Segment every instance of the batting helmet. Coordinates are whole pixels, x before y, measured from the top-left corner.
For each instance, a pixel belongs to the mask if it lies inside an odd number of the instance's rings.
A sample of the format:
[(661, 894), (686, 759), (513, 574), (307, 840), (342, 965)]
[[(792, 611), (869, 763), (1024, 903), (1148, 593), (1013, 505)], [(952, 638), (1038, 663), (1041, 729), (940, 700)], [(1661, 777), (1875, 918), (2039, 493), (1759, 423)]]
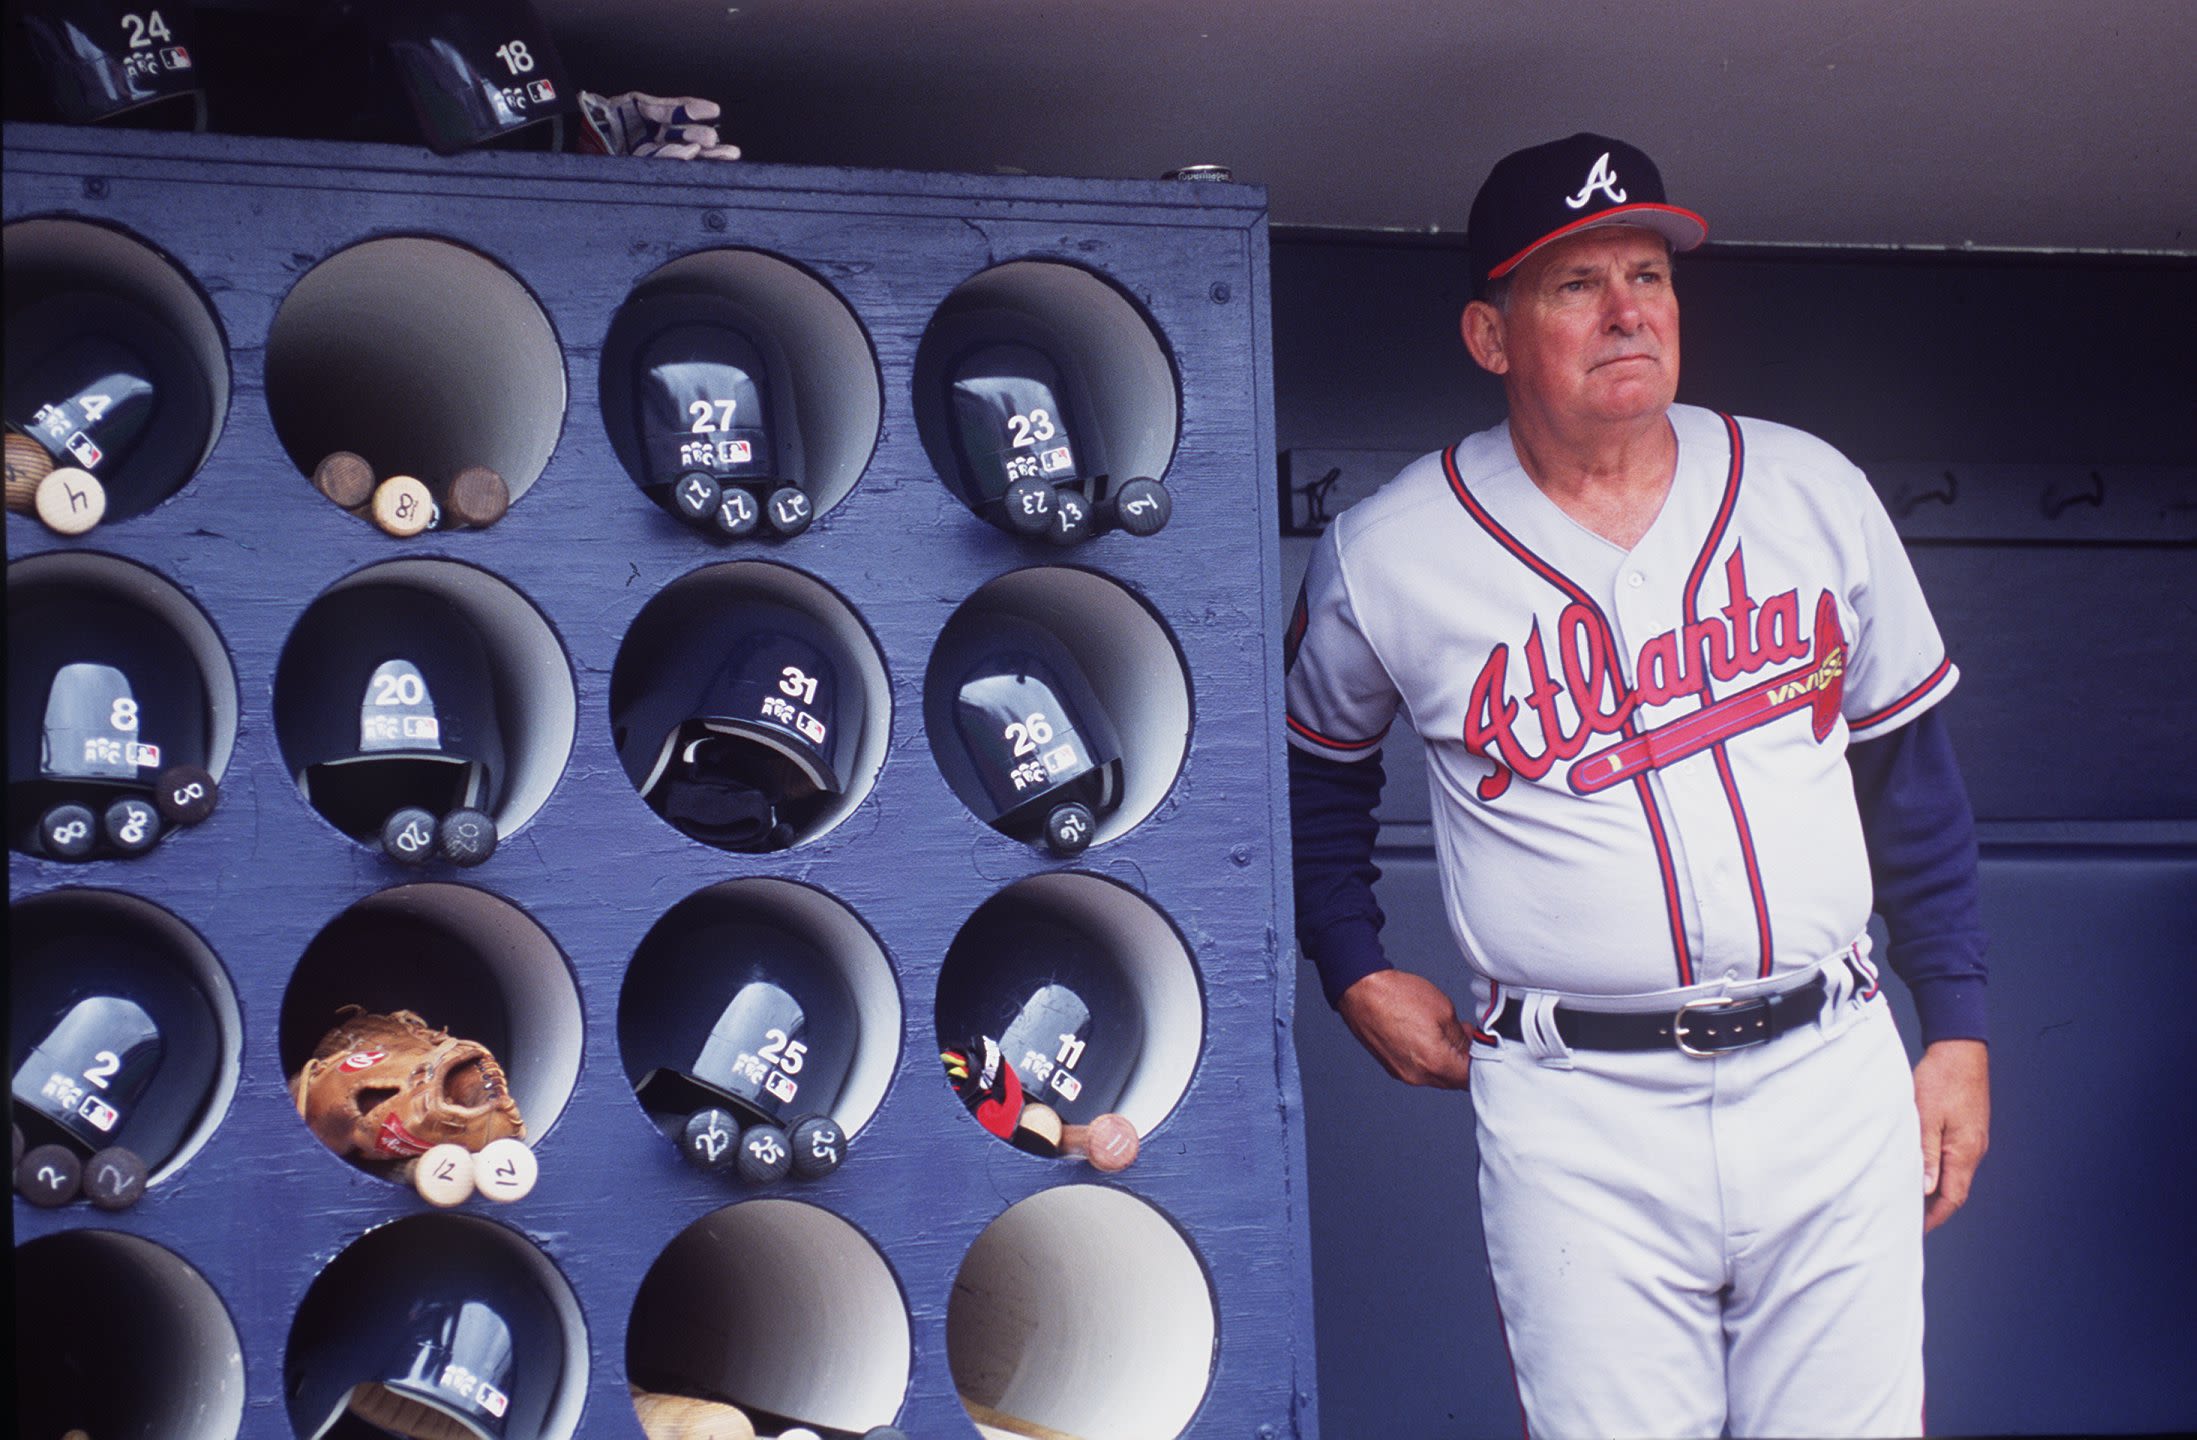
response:
[(145, 512), (187, 480), (210, 435), (214, 418), (212, 392), (183, 339), (142, 305), (110, 294), (86, 291), (51, 296), (9, 316), (6, 346), (5, 414), (9, 424), (35, 439), (60, 463), (93, 473), (107, 491), (109, 514), (118, 518)]
[(538, 124), (550, 124), (548, 148), (557, 148), (565, 115), (575, 112), (576, 100), (549, 33), (527, 0), (388, 0), (370, 8), (378, 50), (386, 56), (423, 139), (437, 153), (446, 155), (511, 136)]
[(173, 1155), (202, 1117), (215, 1086), (221, 1048), (212, 1003), (171, 954), (137, 938), (87, 926), (45, 931), (11, 948), (10, 1017), (13, 1101), (26, 1130), (56, 1135), (86, 1153), (125, 1144), (155, 1170)]
[(630, 302), (617, 317), (621, 342), (632, 345), (634, 417), (649, 487), (669, 487), (683, 475), (699, 470), (720, 482), (771, 488), (783, 482), (771, 422), (771, 390), (764, 353), (744, 327), (745, 319), (725, 299), (706, 292), (679, 292)]
[(807, 1113), (828, 1113), (843, 1089), (860, 1037), (860, 1014), (845, 975), (816, 945), (777, 926), (735, 915), (685, 926), (667, 926), (643, 943), (620, 1001), (620, 1044), (638, 1097), (646, 1108), (681, 1118), (708, 1106), (727, 1106), (748, 1118), (784, 1125)]
[(419, 805), (438, 815), (460, 806), (493, 811), (508, 777), (494, 672), (480, 634), (459, 607), (439, 594), (394, 583), (366, 582), (325, 594), (310, 606), (286, 643), (277, 668), (275, 704), (278, 742), (303, 795), (333, 824), (356, 838), (373, 839), (388, 815), (404, 805)]
[(936, 1008), (938, 1038), (942, 1047), (981, 1050), (983, 1038), (994, 1038), (1028, 1098), (1050, 1103), (1069, 1123), (1081, 1123), (1115, 1108), (1137, 1063), (1144, 1041), (1143, 1011), (1117, 956), (1085, 936), (1050, 909), (1009, 891), (983, 905), (955, 938), (941, 971)]
[(196, 23), (188, 0), (165, 0), (153, 9), (126, 0), (29, 0), (22, 8), (22, 20), (54, 106), (67, 124), (89, 124), (163, 101), (187, 96), (193, 101), (194, 129), (204, 126), (204, 98), (199, 69), (190, 50)]
[(1096, 437), (1084, 432), (1071, 408), (1069, 389), (1056, 362), (1038, 346), (1020, 341), (990, 341), (969, 348), (946, 367), (954, 449), (964, 501), (981, 512), (996, 515), (1010, 485), (1021, 480), (1040, 480), (1058, 486), (1083, 486), (1097, 468), (1091, 463)]
[(781, 849), (826, 800), (845, 791), (866, 707), (863, 689), (839, 639), (813, 615), (777, 601), (744, 599), (718, 617), (689, 626), (636, 629), (613, 672), (611, 697), (614, 736), (626, 773), (654, 810), (691, 837), (733, 851)]
[(334, 1432), (347, 1411), (387, 1434), (464, 1435), (479, 1440), (539, 1440), (565, 1366), (562, 1329), (552, 1300), (512, 1246), (482, 1243), (464, 1224), (406, 1222), (401, 1264), (368, 1264), (364, 1256), (347, 1255), (327, 1272), (298, 1312), (287, 1361), (286, 1389), (291, 1420), (299, 1436), (314, 1440)]
[(1014, 615), (989, 614), (949, 626), (932, 661), (926, 696), (932, 745), (951, 788), (984, 821), (1018, 839), (1035, 840), (1047, 832), (1048, 819), (1065, 804), (1083, 803), (1096, 817), (1110, 812), (1120, 801), (1123, 771), (1122, 750), (1110, 717), (1080, 664), (1053, 632), (1036, 622)]
[(8, 604), (8, 766), (10, 835), (30, 854), (40, 850), (39, 816), (56, 804), (75, 800), (97, 812), (122, 795), (150, 795), (159, 771), (178, 764), (207, 765), (211, 716), (205, 680), (181, 635), (158, 615), (130, 602), (94, 591), (38, 589)]

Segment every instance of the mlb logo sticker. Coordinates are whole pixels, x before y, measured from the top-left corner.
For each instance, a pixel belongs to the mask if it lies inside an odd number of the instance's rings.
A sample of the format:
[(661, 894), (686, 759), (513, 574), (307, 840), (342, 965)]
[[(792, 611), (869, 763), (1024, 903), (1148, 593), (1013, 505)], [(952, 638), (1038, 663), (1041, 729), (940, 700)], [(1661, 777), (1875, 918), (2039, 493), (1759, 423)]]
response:
[(500, 1418), (505, 1415), (508, 1405), (508, 1399), (503, 1392), (485, 1382), (481, 1382), (477, 1387), (474, 1398), (479, 1405), (491, 1415)]
[(822, 745), (826, 734), (826, 726), (804, 711), (795, 719), (795, 728), (813, 744)]
[(538, 102), (545, 102), (555, 99), (556, 93), (551, 83), (545, 79), (528, 83), (527, 92), (531, 99)]
[(112, 1132), (119, 1119), (119, 1112), (96, 1097), (87, 1097), (78, 1113), (101, 1132)]
[(1072, 466), (1072, 459), (1070, 449), (1064, 445), (1044, 452), (1041, 456), (1041, 464), (1044, 472), (1049, 474)]
[(135, 742), (127, 742), (124, 747), (125, 758), (128, 763), (140, 768), (159, 768), (161, 761), (161, 753), (158, 745)]
[(746, 464), (752, 460), (752, 447), (750, 442), (743, 440), (723, 442), (728, 464)]
[(192, 61), (185, 47), (169, 47), (160, 52), (163, 64), (170, 70), (182, 70), (192, 68)]
[(96, 467), (103, 458), (103, 452), (85, 433), (78, 431), (67, 440), (66, 446), (82, 467), (88, 470)]

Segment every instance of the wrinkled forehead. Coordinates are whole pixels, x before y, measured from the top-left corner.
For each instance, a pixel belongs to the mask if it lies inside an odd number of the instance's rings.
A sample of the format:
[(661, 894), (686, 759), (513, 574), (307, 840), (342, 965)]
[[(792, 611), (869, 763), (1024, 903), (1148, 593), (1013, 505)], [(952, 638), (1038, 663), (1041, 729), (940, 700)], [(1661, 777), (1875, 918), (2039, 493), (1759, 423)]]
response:
[(1674, 252), (1671, 244), (1661, 233), (1639, 226), (1612, 224), (1582, 230), (1550, 241), (1533, 252), (1512, 272), (1514, 276), (1544, 275), (1558, 270), (1582, 272), (1604, 268), (1614, 263), (1629, 271), (1645, 264), (1668, 264)]

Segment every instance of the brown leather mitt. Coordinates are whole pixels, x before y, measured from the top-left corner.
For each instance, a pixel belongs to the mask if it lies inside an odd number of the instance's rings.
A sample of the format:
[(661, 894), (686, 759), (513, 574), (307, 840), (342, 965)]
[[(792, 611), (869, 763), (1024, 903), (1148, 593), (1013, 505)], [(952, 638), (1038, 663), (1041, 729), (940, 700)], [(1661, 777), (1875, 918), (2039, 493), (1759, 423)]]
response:
[(377, 1015), (353, 1004), (337, 1011), (337, 1022), (290, 1082), (292, 1098), (313, 1132), (334, 1151), (356, 1161), (383, 1163), (415, 1157), (438, 1143), (455, 1142), (474, 1152), (498, 1138), (525, 1136), (524, 1124), (500, 1064), (485, 1046), (433, 1028), (410, 1010)]

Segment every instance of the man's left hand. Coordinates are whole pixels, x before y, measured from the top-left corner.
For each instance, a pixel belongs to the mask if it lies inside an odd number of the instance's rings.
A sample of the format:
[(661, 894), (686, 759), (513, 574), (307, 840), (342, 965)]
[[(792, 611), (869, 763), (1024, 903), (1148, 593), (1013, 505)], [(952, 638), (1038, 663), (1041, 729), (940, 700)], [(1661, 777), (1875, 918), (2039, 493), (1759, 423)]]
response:
[(1966, 1202), (1976, 1170), (1988, 1149), (1990, 1111), (1987, 1046), (1981, 1040), (1942, 1040), (1928, 1046), (1913, 1072), (1924, 1165), (1925, 1232), (1936, 1229)]

